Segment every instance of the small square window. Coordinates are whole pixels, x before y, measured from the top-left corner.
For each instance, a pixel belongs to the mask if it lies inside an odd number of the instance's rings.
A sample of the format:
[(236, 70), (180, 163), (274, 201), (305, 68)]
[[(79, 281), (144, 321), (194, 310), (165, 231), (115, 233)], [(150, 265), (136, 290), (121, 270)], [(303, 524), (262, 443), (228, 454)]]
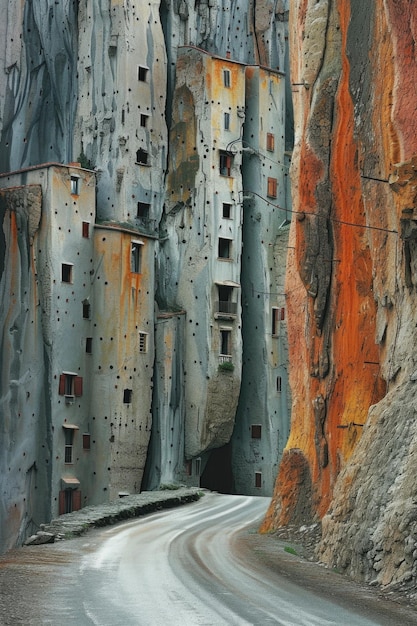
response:
[(276, 198), (277, 196), (277, 179), (275, 178), (268, 177), (267, 186), (267, 196), (269, 197)]
[(224, 114), (224, 129), (226, 130), (230, 130), (230, 114), (226, 112)]
[(83, 449), (86, 450), (90, 450), (91, 448), (91, 435), (88, 433), (84, 433), (82, 436), (83, 445)]
[(138, 66), (138, 81), (145, 82), (146, 82), (149, 69), (145, 66)]
[(225, 69), (223, 71), (223, 82), (225, 87), (230, 88), (231, 84), (231, 80), (230, 71), (231, 70)]
[(61, 268), (61, 278), (62, 282), (68, 283), (72, 283), (73, 273), (73, 265), (71, 264), (62, 263)]
[(252, 424), (251, 427), (251, 437), (254, 439), (261, 439), (262, 426), (259, 424)]
[(139, 149), (136, 153), (136, 163), (142, 165), (148, 165), (148, 162), (149, 156), (148, 152), (143, 149)]
[(223, 203), (222, 208), (222, 214), (223, 218), (227, 219), (231, 219), (232, 215), (232, 205), (229, 203)]
[(145, 114), (141, 114), (140, 117), (140, 126), (146, 129), (149, 117), (149, 116)]
[(131, 242), (131, 273), (141, 273), (141, 254), (142, 244), (135, 242)]
[(147, 219), (149, 218), (150, 208), (150, 203), (138, 202), (137, 205), (137, 218)]
[(92, 341), (93, 341), (92, 337), (88, 337), (86, 338), (85, 349), (87, 354), (92, 354)]
[(266, 140), (266, 149), (269, 151), (273, 152), (275, 147), (275, 138), (274, 134), (270, 133), (267, 133)]
[(83, 221), (82, 224), (82, 236), (85, 238), (89, 238), (89, 233), (90, 223), (88, 222)]
[(132, 401), (132, 390), (130, 389), (125, 389), (123, 393), (123, 403), (128, 404), (130, 404)]
[(139, 332), (139, 352), (144, 353), (148, 352), (147, 351), (147, 337), (148, 337), (147, 333), (145, 333), (141, 332), (140, 334)]
[(79, 177), (77, 176), (71, 176), (70, 179), (70, 185), (71, 195), (79, 195), (80, 181)]

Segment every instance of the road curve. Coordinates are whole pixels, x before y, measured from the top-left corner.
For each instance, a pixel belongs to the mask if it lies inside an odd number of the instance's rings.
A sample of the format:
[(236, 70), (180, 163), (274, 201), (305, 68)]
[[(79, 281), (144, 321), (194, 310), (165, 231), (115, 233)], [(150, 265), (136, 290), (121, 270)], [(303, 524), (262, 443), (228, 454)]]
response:
[(200, 501), (143, 517), (105, 529), (92, 530), (84, 536), (52, 544), (20, 548), (0, 558), (0, 626), (247, 626), (266, 626), (271, 625), (291, 626), (417, 626), (417, 611), (411, 607), (383, 599), (376, 589), (360, 586), (333, 572), (285, 551), (285, 545), (275, 537), (260, 535), (256, 531), (269, 503), (268, 499), (207, 493)]
[(231, 496), (208, 493), (199, 502), (170, 511), (160, 512), (103, 532), (100, 546), (83, 557), (78, 574), (79, 591), (77, 623), (101, 626), (197, 626), (266, 625), (273, 624), (283, 626), (374, 626), (391, 622), (372, 621), (290, 582), (285, 576), (273, 571), (258, 558), (247, 561), (247, 556), (239, 556), (238, 537), (242, 530), (259, 523), (266, 511), (270, 499), (244, 496)]

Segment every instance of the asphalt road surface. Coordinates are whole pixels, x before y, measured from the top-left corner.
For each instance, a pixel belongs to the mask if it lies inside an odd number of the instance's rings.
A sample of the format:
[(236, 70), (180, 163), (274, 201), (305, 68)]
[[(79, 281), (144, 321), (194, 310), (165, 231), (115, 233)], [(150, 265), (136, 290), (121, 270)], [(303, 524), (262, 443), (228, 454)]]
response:
[[(34, 626), (42, 625), (65, 626), (75, 624), (79, 626), (243, 626), (247, 625), (316, 626), (405, 626), (417, 624), (417, 613), (379, 598), (375, 591), (355, 585), (333, 572), (288, 553), (276, 539), (257, 535), (256, 529), (267, 509), (269, 499), (208, 493), (198, 502), (148, 516), (104, 530), (90, 532), (87, 536), (56, 544), (25, 548), (17, 552), (21, 555), (0, 567), (1, 576), (0, 624)], [(11, 577), (5, 584), (7, 568)]]

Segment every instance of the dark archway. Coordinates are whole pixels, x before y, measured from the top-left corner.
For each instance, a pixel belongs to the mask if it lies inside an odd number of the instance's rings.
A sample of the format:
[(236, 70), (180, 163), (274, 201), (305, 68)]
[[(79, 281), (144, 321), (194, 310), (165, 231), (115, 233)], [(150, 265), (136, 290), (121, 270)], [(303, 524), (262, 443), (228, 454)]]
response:
[(231, 442), (222, 447), (212, 450), (201, 477), (200, 483), (201, 487), (221, 493), (229, 494), (233, 493), (233, 480), (231, 459), (232, 451)]

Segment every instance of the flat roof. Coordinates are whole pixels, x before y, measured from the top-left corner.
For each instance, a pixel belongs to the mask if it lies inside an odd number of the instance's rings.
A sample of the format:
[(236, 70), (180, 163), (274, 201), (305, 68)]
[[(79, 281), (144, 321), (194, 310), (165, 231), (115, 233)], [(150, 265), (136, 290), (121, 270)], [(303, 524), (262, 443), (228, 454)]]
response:
[(195, 50), (205, 55), (214, 59), (220, 60), (232, 63), (239, 65), (243, 67), (252, 67), (259, 68), (278, 75), (284, 76), (287, 75), (283, 71), (264, 65), (250, 63), (246, 63), (230, 58), (232, 57), (223, 56), (212, 54), (205, 50), (197, 46), (189, 44), (190, 45), (186, 45), (178, 46), (178, 50), (189, 49)]
[(85, 168), (82, 168), (79, 163), (71, 162), (66, 164), (55, 162), (48, 162), (46, 163), (38, 164), (17, 170), (13, 170), (8, 172), (0, 173), (0, 178), (8, 176), (41, 169), (46, 169), (51, 167), (70, 168), (74, 168), (94, 173), (96, 171)]

